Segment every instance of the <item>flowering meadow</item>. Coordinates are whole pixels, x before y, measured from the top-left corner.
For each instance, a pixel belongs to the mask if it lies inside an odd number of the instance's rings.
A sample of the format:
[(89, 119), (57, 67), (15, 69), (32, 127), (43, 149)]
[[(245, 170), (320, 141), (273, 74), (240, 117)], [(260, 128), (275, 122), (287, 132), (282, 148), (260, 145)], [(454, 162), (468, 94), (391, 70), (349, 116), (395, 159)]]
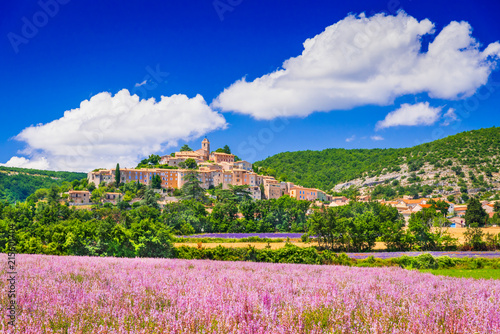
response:
[[(352, 267), (161, 259), (139, 259), (30, 255), (17, 255), (17, 302), (19, 306), (15, 328), (10, 327), (8, 332), (17, 333), (305, 333), (500, 333), (500, 281), (464, 279), (437, 276), (396, 268), (358, 268)], [(6, 283), (2, 279), (0, 299), (4, 310), (7, 302)], [(1, 254), (2, 261), (7, 262), (6, 254)], [(3, 327), (8, 324), (4, 317)]]
[(208, 233), (195, 235), (183, 236), (180, 237), (193, 238), (236, 238), (234, 239), (243, 238), (253, 237), (268, 238), (284, 238), (282, 239), (289, 238), (299, 238), (305, 233), (274, 233), (271, 232), (267, 233)]

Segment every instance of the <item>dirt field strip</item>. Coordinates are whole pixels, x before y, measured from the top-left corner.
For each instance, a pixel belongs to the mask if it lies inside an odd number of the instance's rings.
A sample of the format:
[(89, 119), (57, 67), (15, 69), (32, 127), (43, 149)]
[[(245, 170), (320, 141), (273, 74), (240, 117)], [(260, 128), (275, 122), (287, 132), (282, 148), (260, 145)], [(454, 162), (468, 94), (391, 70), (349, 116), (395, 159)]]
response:
[[(261, 242), (244, 242), (240, 243), (203, 243), (201, 248), (215, 248), (220, 245), (220, 246), (230, 248), (245, 248), (250, 245), (258, 249), (263, 249), (267, 247), (267, 243)], [(300, 247), (309, 247), (319, 245), (315, 242), (306, 243), (300, 242), (292, 242), (293, 245)], [(198, 247), (197, 243), (174, 243), (174, 247), (187, 246), (194, 247)], [(281, 243), (270, 243), (271, 249), (278, 249), (284, 247), (286, 243), (285, 242)], [(385, 249), (385, 244), (382, 242), (377, 242), (375, 248), (373, 249), (378, 250)]]
[[(450, 235), (455, 238), (459, 238), (459, 243), (463, 243), (465, 240), (464, 233), (465, 233), (467, 229), (465, 228), (448, 228), (447, 230)], [(497, 235), (500, 231), (500, 227), (488, 227), (482, 229), (484, 233), (484, 234), (488, 233)]]

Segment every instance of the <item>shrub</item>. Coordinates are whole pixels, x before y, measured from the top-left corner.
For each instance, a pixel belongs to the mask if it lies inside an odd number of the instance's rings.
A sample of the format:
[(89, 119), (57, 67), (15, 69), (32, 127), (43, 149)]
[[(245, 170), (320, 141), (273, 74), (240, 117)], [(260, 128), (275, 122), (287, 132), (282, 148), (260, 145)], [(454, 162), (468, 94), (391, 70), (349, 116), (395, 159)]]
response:
[(456, 259), (452, 258), (451, 258), (448, 256), (442, 256), (437, 258), (438, 265), (439, 269), (441, 269), (450, 268), (455, 266), (457, 262)]
[(473, 250), (485, 250), (486, 248), (486, 244), (483, 240), (483, 238), (484, 234), (480, 227), (474, 226), (468, 226), (466, 232), (464, 232), (465, 244), (464, 246), (468, 246)]
[(437, 269), (438, 267), (438, 263), (434, 257), (430, 254), (429, 253), (425, 253), (414, 258), (414, 267), (420, 269)]

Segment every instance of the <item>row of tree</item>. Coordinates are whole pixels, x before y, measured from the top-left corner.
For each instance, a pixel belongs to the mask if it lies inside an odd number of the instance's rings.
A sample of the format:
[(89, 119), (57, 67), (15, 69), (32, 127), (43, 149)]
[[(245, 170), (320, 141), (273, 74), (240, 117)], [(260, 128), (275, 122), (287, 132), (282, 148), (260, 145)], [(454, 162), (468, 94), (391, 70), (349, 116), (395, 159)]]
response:
[[(358, 252), (373, 250), (377, 242), (383, 242), (389, 251), (423, 250), (452, 250), (458, 247), (457, 241), (446, 232), (447, 221), (440, 212), (432, 208), (423, 210), (412, 215), (406, 229), (404, 221), (395, 208), (375, 202), (353, 202), (345, 206), (330, 208), (314, 209), (310, 217), (306, 214), (309, 209), (309, 202), (295, 200), (287, 196), (278, 199), (257, 201), (231, 198), (232, 195), (217, 202), (210, 213), (200, 201), (186, 200), (169, 204), (162, 210), (158, 208), (156, 202), (145, 197), (142, 206), (124, 210), (117, 207), (95, 206), (89, 210), (79, 210), (52, 200), (35, 203), (31, 201), (14, 205), (0, 202), (0, 248), (5, 251), (10, 238), (9, 229), (14, 226), (18, 252), (60, 255), (77, 255), (135, 257), (170, 257), (173, 253), (171, 235), (205, 232), (308, 232), (304, 238), (305, 242), (309, 237), (317, 239), (321, 248), (337, 251)], [(472, 227), (466, 236), (468, 244), (474, 249), (484, 249), (485, 245), (483, 231)], [(238, 217), (238, 212), (242, 213), (244, 217)]]
[(348, 205), (315, 211), (308, 221), (309, 229), (309, 235), (316, 237), (321, 247), (333, 250), (350, 252), (367, 251), (374, 249), (376, 241), (384, 242), (388, 250), (394, 251), (419, 250), (444, 250), (457, 248), (457, 240), (452, 238), (444, 229), (449, 221), (435, 208), (425, 209), (412, 215), (409, 221), (408, 228), (405, 228), (405, 221), (398, 212), (396, 208), (376, 202), (353, 202)]

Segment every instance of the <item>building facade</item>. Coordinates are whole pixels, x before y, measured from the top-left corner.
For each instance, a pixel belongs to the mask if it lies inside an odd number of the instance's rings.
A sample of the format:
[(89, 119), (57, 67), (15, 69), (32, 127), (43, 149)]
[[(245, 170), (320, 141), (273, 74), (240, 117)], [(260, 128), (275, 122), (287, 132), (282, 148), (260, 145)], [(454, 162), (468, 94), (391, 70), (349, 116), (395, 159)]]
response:
[(90, 204), (90, 200), (91, 194), (89, 191), (80, 191), (70, 190), (68, 193), (68, 198), (70, 203), (77, 204)]
[[(165, 189), (181, 189), (185, 182), (185, 176), (189, 173), (196, 173), (201, 187), (205, 189), (222, 185), (222, 189), (227, 189), (231, 186), (247, 185), (253, 199), (264, 199), (279, 198), (284, 195), (289, 195), (298, 199), (317, 200), (326, 200), (328, 196), (319, 190), (299, 187), (290, 182), (280, 182), (271, 176), (259, 175), (253, 171), (252, 164), (246, 161), (234, 161), (235, 155), (218, 152), (210, 152), (210, 142), (206, 137), (201, 144), (201, 149), (194, 151), (175, 152), (174, 156), (168, 155), (161, 157), (160, 164), (177, 167), (172, 169), (160, 168), (144, 168), (138, 169), (120, 168), (120, 183), (136, 182), (148, 186), (152, 184), (153, 176), (158, 175), (161, 179), (161, 187)], [(97, 170), (88, 173), (88, 181), (98, 187), (103, 183), (108, 184), (115, 182), (115, 169)], [(199, 165), (197, 170), (177, 168), (179, 163), (189, 158), (195, 159)]]

